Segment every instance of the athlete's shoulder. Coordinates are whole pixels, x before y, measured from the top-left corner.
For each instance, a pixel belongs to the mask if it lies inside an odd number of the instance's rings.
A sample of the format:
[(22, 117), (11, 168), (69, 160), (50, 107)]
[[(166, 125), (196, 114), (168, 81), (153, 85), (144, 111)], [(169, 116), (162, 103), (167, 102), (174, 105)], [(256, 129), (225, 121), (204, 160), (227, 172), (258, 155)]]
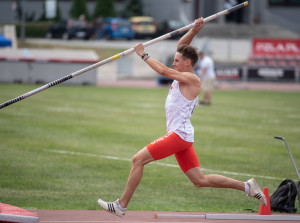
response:
[(200, 79), (196, 74), (189, 72), (183, 72), (183, 74), (185, 78), (181, 81), (178, 82), (184, 82), (182, 83), (187, 84), (191, 86), (197, 86), (199, 85), (200, 87)]

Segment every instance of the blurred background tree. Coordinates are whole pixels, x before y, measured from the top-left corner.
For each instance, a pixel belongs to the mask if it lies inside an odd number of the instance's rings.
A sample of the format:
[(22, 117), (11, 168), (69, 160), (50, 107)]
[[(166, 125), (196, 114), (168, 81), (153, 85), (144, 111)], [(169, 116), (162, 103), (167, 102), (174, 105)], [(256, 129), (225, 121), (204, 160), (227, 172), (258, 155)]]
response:
[(114, 0), (97, 0), (96, 3), (93, 16), (94, 18), (101, 17), (115, 17), (116, 15), (115, 9)]
[(125, 9), (124, 10), (121, 14), (125, 17), (138, 16), (142, 16), (143, 14), (143, 4), (141, 0), (127, 0)]
[(86, 1), (84, 0), (73, 0), (70, 12), (70, 16), (75, 19), (78, 19), (80, 16), (84, 15), (87, 20), (91, 19), (90, 18), (88, 11), (87, 12)]

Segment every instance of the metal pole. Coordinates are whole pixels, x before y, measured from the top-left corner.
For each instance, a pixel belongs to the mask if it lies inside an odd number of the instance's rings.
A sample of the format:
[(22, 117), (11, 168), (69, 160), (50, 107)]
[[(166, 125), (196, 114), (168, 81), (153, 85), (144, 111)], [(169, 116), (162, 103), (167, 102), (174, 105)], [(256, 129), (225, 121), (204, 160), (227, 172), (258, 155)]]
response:
[(26, 5), (25, 7), (26, 3), (26, 0), (22, 0), (21, 6), (22, 10), (21, 25), (21, 41), (23, 42), (25, 41), (26, 33)]
[(194, 18), (199, 18), (200, 17), (199, 14), (199, 1), (201, 0), (195, 0), (194, 7)]
[[(104, 60), (98, 62), (94, 64), (73, 73), (54, 81), (40, 87), (36, 89), (19, 96), (6, 102), (2, 104), (0, 104), (0, 109), (10, 105), (42, 91), (61, 83), (72, 78), (84, 73), (95, 68), (103, 65), (110, 62), (118, 59), (124, 56), (126, 56), (134, 52), (134, 48), (131, 48), (127, 50), (113, 56)], [(155, 43), (169, 38), (183, 32), (188, 30), (194, 27), (195, 23), (193, 23), (178, 29), (169, 33), (163, 35), (154, 39), (144, 43), (144, 47), (150, 46), (151, 45)], [(234, 11), (244, 7), (248, 5), (248, 4), (247, 0), (246, 2), (242, 3), (231, 8), (217, 13), (208, 17), (203, 20), (205, 24), (206, 23), (219, 17), (230, 13)]]

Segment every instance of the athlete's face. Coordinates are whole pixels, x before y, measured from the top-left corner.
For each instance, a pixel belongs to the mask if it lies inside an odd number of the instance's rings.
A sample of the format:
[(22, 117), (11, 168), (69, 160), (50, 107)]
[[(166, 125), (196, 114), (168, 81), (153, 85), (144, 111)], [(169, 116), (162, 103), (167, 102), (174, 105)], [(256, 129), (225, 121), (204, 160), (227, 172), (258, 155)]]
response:
[(189, 61), (190, 60), (186, 59), (183, 58), (181, 53), (177, 52), (176, 53), (174, 57), (173, 65), (174, 69), (181, 72), (185, 71)]

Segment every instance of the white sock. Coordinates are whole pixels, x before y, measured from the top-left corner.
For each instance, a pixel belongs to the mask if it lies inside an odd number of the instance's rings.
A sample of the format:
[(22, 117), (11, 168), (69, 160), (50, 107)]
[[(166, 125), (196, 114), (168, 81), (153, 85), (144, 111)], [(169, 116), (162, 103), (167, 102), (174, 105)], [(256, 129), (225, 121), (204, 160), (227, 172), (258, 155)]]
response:
[(118, 204), (117, 202), (117, 204), (121, 211), (126, 211), (127, 209), (122, 207), (119, 202)]
[(248, 183), (246, 182), (244, 182), (245, 186), (245, 192), (248, 196), (250, 192), (250, 187)]

